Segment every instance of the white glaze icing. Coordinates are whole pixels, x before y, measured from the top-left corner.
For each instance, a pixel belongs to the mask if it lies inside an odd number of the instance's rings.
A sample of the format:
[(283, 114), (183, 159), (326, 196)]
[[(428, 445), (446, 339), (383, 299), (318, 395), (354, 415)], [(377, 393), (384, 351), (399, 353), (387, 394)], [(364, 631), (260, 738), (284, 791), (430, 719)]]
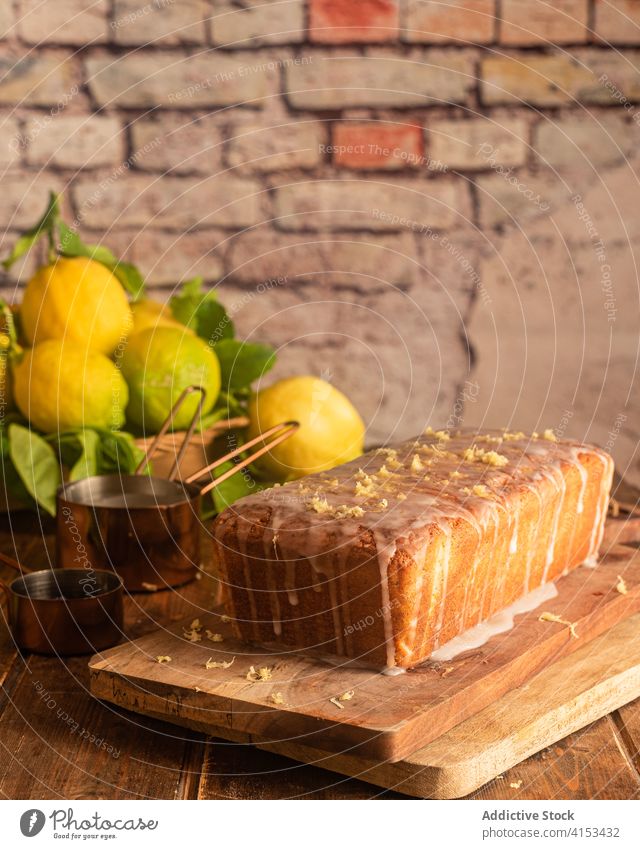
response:
[(444, 662), (452, 660), (458, 655), (464, 652), (481, 647), (492, 637), (510, 630), (514, 627), (514, 617), (521, 614), (532, 611), (545, 602), (557, 596), (558, 593), (554, 583), (550, 582), (541, 586), (529, 593), (483, 622), (466, 631), (449, 641), (432, 653), (429, 662)]
[[(611, 459), (600, 450), (575, 443), (488, 432), (454, 434), (449, 441), (430, 434), (381, 452), (372, 452), (337, 469), (254, 495), (240, 501), (238, 509), (248, 521), (237, 522), (238, 547), (253, 617), (256, 606), (245, 545), (253, 516), (265, 517), (265, 507), (270, 509), (264, 529), (264, 541), (277, 537), (278, 544), (265, 544), (265, 559), (278, 583), (274, 593), (285, 592), (289, 606), (299, 606), (301, 593), (327, 590), (337, 654), (350, 656), (355, 646), (347, 569), (363, 566), (348, 557), (352, 551), (374, 546), (379, 604), (369, 617), (383, 633), (387, 667), (394, 668), (397, 651), (408, 658), (421, 647), (416, 644), (419, 623), (429, 622), (436, 636), (447, 614), (449, 567), (453, 523), (463, 519), (476, 530), (478, 541), (464, 590), (460, 623), (475, 624), (496, 608), (503, 582), (492, 580), (477, 586), (480, 545), (492, 525), (494, 550), (506, 525), (509, 538), (501, 574), (507, 576), (511, 560), (529, 544), (522, 594), (529, 592), (532, 580), (532, 559), (540, 525), (550, 508), (542, 492), (553, 492), (553, 516), (542, 577), (536, 566), (537, 581), (545, 581), (554, 563), (566, 492), (565, 465), (574, 466), (581, 478), (577, 512), (583, 512), (588, 475), (579, 454), (599, 456), (604, 466), (588, 559), (595, 557), (602, 535), (612, 468)], [(415, 602), (409, 630), (402, 640), (394, 634), (389, 569), (399, 551), (413, 559)], [(537, 527), (520, 534), (519, 490), (534, 492), (539, 505)], [(303, 559), (311, 565), (311, 587), (301, 587), (295, 564)], [(427, 580), (424, 571), (425, 555), (436, 539), (439, 549)], [(280, 627), (281, 605), (271, 604), (275, 633)], [(472, 597), (474, 605), (476, 623), (469, 622), (468, 612)], [(477, 456), (466, 457), (470, 445), (480, 450)], [(542, 479), (551, 486), (541, 490)], [(369, 493), (368, 482), (375, 484)]]

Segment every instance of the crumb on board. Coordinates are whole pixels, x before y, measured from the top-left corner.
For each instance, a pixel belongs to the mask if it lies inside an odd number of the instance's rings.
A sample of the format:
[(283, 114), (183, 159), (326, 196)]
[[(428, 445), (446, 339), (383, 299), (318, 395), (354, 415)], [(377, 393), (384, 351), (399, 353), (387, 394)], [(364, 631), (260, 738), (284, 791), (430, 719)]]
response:
[(251, 682), (266, 681), (270, 680), (272, 677), (272, 670), (267, 667), (260, 667), (257, 669), (252, 665), (246, 675), (246, 679)]
[(509, 783), (510, 788), (517, 790), (521, 788), (523, 781), (522, 779)]
[(338, 696), (335, 696), (329, 699), (330, 702), (343, 711), (345, 707), (341, 702), (349, 701), (353, 698), (355, 694), (353, 690), (350, 690), (345, 692)]
[(205, 633), (208, 640), (209, 640), (215, 643), (224, 641), (224, 637), (222, 634), (214, 632), (208, 629), (206, 629)]
[(543, 612), (539, 617), (539, 621), (548, 622), (552, 622), (564, 625), (569, 628), (570, 632), (572, 638), (578, 638), (578, 633), (577, 635), (575, 624), (563, 618), (556, 614), (549, 612)]
[(270, 698), (273, 703), (277, 705), (281, 705), (285, 703), (284, 697), (281, 692), (276, 692), (271, 694)]
[(618, 575), (617, 578), (617, 582), (615, 588), (617, 592), (624, 595), (628, 594), (628, 588), (626, 582), (622, 576)]
[(221, 617), (221, 621), (224, 623), (227, 623), (231, 621), (231, 619), (227, 614), (223, 614)]
[(206, 661), (205, 666), (206, 669), (228, 669), (235, 662), (235, 657), (230, 661), (214, 661), (213, 658), (210, 658)]
[(146, 582), (142, 582), (141, 586), (142, 586), (144, 590), (151, 592), (155, 592), (159, 590), (159, 586), (155, 584)]
[(171, 656), (165, 655), (160, 655), (156, 657), (156, 662), (161, 664), (171, 662), (172, 660)]
[(183, 628), (183, 634), (184, 638), (191, 642), (198, 642), (202, 640), (202, 636), (201, 632), (202, 628), (199, 619), (194, 619), (190, 624), (189, 628)]

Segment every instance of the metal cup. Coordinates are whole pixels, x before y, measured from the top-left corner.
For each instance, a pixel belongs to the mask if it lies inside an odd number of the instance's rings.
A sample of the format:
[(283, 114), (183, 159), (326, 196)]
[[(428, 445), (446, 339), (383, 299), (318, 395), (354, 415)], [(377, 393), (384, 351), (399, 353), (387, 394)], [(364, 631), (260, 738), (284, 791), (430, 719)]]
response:
[(0, 587), (7, 599), (9, 624), (16, 643), (24, 651), (47, 655), (77, 655), (93, 653), (115, 645), (123, 636), (123, 583), (113, 571), (74, 569), (52, 569), (30, 572), (25, 567), (2, 554), (0, 560), (23, 573), (8, 584), (0, 580)]

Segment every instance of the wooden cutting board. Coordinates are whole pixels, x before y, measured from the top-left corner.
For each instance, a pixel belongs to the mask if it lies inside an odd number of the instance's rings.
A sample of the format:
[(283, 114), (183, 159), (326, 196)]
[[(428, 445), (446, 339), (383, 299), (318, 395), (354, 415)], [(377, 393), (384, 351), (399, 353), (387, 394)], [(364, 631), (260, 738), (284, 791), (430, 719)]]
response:
[(628, 618), (569, 656), (553, 664), (525, 684), (399, 763), (378, 762), (357, 757), (350, 753), (332, 754), (294, 741), (273, 743), (252, 736), (221, 732), (218, 736), (251, 745), (294, 759), (420, 798), (451, 799), (467, 795), (530, 756), (640, 696), (640, 614)]
[[(143, 714), (154, 716), (217, 736), (249, 735), (265, 747), (291, 755), (299, 747), (338, 754), (341, 765), (348, 750), (350, 760), (392, 763), (404, 760), (429, 744), (438, 745), (449, 731), (491, 707), (504, 695), (531, 680), (538, 671), (548, 676), (550, 664), (579, 650), (589, 651), (589, 642), (640, 610), (640, 551), (615, 544), (596, 569), (579, 568), (557, 582), (558, 596), (535, 611), (518, 617), (514, 629), (445, 664), (432, 663), (396, 677), (314, 659), (247, 646), (235, 640), (220, 611), (201, 615), (203, 641), (192, 643), (182, 634), (189, 621), (169, 630), (161, 630), (93, 657), (89, 665), (91, 690), (95, 696)], [(542, 729), (522, 740), (521, 746), (544, 746), (568, 733), (553, 713), (545, 735)], [(271, 679), (255, 682), (246, 679), (251, 667), (268, 667)], [(567, 625), (538, 618), (543, 610), (573, 624), (574, 637)], [(223, 642), (211, 642), (204, 635), (206, 629), (223, 635)], [(596, 714), (605, 702), (606, 689), (592, 704)], [(232, 663), (228, 668), (204, 668), (207, 661)], [(592, 719), (584, 711), (577, 715), (584, 725)], [(625, 579), (626, 592), (619, 592), (619, 575)], [(170, 657), (170, 662), (158, 663), (159, 656)], [(352, 699), (338, 698), (353, 690)], [(634, 696), (622, 691), (625, 702)], [(575, 697), (568, 680), (569, 698)], [(332, 767), (350, 773), (346, 766)], [(613, 709), (608, 702), (602, 713)]]

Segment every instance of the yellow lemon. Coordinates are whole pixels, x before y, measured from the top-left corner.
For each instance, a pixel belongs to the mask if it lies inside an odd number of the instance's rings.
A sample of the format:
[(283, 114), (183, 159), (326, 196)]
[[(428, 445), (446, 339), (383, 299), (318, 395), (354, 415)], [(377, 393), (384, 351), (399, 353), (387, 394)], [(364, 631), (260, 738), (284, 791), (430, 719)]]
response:
[(363, 452), (365, 426), (357, 411), (345, 395), (324, 380), (311, 376), (301, 376), (281, 380), (258, 393), (250, 403), (250, 437), (257, 436), (276, 424), (295, 419), (301, 424), (298, 431), (259, 460), (257, 465), (260, 472), (269, 479), (282, 482), (332, 468), (357, 457)]
[[(159, 326), (146, 329), (130, 337), (122, 361), (122, 370), (130, 389), (130, 399), (127, 414), (129, 419), (144, 429), (145, 433), (153, 433), (159, 429), (183, 390), (190, 385), (202, 386), (206, 392), (206, 398), (202, 413), (208, 413), (214, 405), (220, 391), (221, 379), (220, 366), (216, 355), (207, 344), (184, 327)], [(174, 429), (186, 429), (199, 403), (199, 394), (195, 393), (185, 400), (174, 422)]]
[(47, 433), (83, 427), (118, 428), (124, 423), (124, 410), (128, 401), (128, 390), (125, 380), (113, 362), (101, 353), (90, 350), (69, 340), (48, 340), (27, 351), (19, 364), (14, 367), (13, 375), (14, 395), (19, 410), (37, 428)]
[(165, 326), (177, 327), (192, 333), (186, 326), (172, 317), (169, 307), (165, 304), (146, 298), (132, 304), (133, 324), (132, 335), (150, 327)]
[(111, 355), (117, 347), (122, 344), (131, 330), (132, 320), (131, 310), (123, 288), (115, 276), (103, 265), (88, 258), (78, 257), (74, 258), (59, 258), (54, 263), (39, 269), (27, 284), (20, 310), (21, 323), (27, 342), (32, 345), (51, 339), (66, 339), (107, 355)]

